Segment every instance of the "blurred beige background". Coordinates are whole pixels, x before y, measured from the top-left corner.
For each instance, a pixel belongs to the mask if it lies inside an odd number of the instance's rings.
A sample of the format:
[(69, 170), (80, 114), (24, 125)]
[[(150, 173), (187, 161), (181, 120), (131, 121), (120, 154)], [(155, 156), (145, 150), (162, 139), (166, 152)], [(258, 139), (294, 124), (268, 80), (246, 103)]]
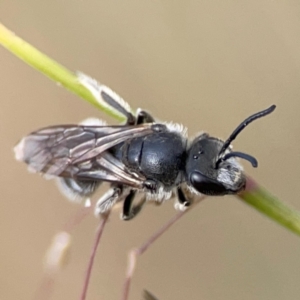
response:
[[(259, 169), (253, 169), (245, 162), (246, 171), (282, 200), (300, 209), (299, 167), (300, 163), (300, 4), (296, 1), (169, 1), (66, 0), (62, 1), (15, 0), (0, 2), (0, 21), (19, 35), (72, 70), (81, 70), (109, 86), (125, 98), (134, 108), (141, 107), (148, 109), (161, 119), (180, 122), (189, 127), (190, 136), (203, 130), (225, 139), (243, 118), (274, 103), (279, 105), (275, 113), (251, 125), (234, 143), (235, 149), (252, 154), (259, 160)], [(166, 234), (139, 260), (129, 299), (142, 299), (142, 289), (147, 288), (161, 300), (202, 300), (298, 299), (300, 292), (300, 238), (266, 218), (234, 197), (208, 198)], [(0, 121), (1, 161), (0, 182), (1, 194), (0, 299), (31, 299), (42, 277), (42, 259), (52, 237), (79, 208), (62, 197), (54, 183), (27, 172), (25, 165), (15, 162), (11, 149), (21, 137), (33, 130), (48, 125), (64, 123), (76, 123), (89, 116), (96, 116), (114, 122), (96, 109), (68, 92), (26, 65), (4, 49), (0, 48), (0, 72), (1, 100)], [(121, 222), (115, 212), (107, 227), (98, 253), (87, 299), (120, 299), (128, 250), (139, 245), (175, 212), (172, 201), (160, 207), (148, 206), (138, 218), (131, 222)], [(91, 215), (75, 230), (71, 256), (68, 266), (58, 275), (53, 299), (78, 299), (97, 221)]]

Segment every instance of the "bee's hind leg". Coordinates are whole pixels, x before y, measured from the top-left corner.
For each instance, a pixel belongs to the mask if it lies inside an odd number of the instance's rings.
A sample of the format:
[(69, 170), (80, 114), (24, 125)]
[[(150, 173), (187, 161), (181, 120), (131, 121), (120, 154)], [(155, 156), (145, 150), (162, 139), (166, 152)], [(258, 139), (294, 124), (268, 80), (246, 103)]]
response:
[(71, 178), (64, 178), (58, 177), (57, 180), (58, 187), (62, 194), (67, 197), (70, 201), (75, 202), (81, 202), (82, 200), (87, 198), (91, 196), (99, 186), (101, 183), (101, 181), (84, 180), (80, 180)]
[(122, 199), (124, 196), (125, 190), (122, 185), (112, 185), (110, 189), (98, 200), (95, 206), (95, 210), (94, 212), (96, 216), (98, 216), (106, 213), (111, 210), (115, 203)]
[(133, 125), (136, 123), (136, 119), (132, 112), (132, 110), (127, 102), (121, 97), (113, 91), (108, 87), (98, 82), (94, 79), (80, 72), (77, 72), (78, 81), (90, 91), (98, 102), (104, 107), (111, 111), (115, 115), (121, 117), (126, 117), (126, 125)]
[(137, 111), (136, 122), (136, 124), (150, 123), (154, 123), (155, 121), (155, 120), (150, 113), (139, 108)]
[(123, 211), (121, 215), (121, 219), (127, 221), (132, 219), (137, 216), (138, 213), (140, 212), (146, 201), (146, 197), (144, 195), (143, 198), (137, 204), (133, 206), (133, 202), (136, 195), (136, 191), (132, 190), (131, 190), (129, 194), (126, 197), (124, 201), (123, 207)]
[(185, 211), (192, 203), (191, 199), (189, 199), (187, 195), (185, 193), (181, 187), (178, 187), (177, 190), (177, 201), (175, 203), (175, 209), (179, 211)]

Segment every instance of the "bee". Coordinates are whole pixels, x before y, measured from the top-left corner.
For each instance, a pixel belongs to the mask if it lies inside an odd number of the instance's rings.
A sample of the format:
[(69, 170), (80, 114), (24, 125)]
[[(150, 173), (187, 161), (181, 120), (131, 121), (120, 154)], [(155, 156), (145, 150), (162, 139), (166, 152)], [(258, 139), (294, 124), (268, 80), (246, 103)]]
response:
[[(70, 198), (87, 198), (91, 196), (102, 182), (110, 182), (110, 188), (97, 202), (95, 210), (97, 214), (105, 214), (118, 202), (123, 201), (122, 220), (130, 220), (136, 216), (149, 199), (161, 203), (176, 195), (176, 209), (184, 210), (191, 205), (193, 197), (201, 194), (219, 196), (229, 194), (237, 194), (245, 188), (246, 180), (243, 168), (238, 159), (248, 160), (254, 168), (258, 166), (257, 160), (252, 156), (243, 152), (232, 151), (231, 143), (245, 127), (253, 121), (269, 114), (275, 110), (275, 105), (252, 115), (245, 119), (231, 134), (225, 141), (205, 133), (201, 133), (193, 139), (188, 139), (186, 128), (177, 123), (159, 122), (147, 111), (140, 109), (134, 114), (128, 104), (119, 96), (110, 89), (87, 76), (80, 73), (78, 77), (79, 82), (89, 89), (98, 101), (126, 118), (125, 124), (110, 126), (101, 120), (75, 125), (62, 125), (47, 127), (33, 132), (23, 138), (14, 149), (17, 160), (27, 163), (30, 170), (52, 177), (57, 178), (62, 191)], [(134, 205), (134, 200), (138, 194), (142, 194), (142, 199)]]

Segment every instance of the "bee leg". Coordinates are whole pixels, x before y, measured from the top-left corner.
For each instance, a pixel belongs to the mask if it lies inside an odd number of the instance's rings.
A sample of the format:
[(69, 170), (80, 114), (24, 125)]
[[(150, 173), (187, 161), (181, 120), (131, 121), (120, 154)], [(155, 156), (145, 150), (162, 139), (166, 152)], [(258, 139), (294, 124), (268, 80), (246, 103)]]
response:
[(95, 209), (94, 214), (97, 216), (107, 213), (113, 206), (123, 195), (124, 191), (123, 186), (119, 185), (121, 186), (112, 186), (97, 202), (95, 206)]
[(69, 200), (75, 202), (79, 202), (83, 199), (88, 197), (92, 195), (99, 186), (101, 183), (101, 181), (84, 180), (80, 180), (71, 178), (64, 178), (58, 177), (57, 180), (58, 187), (62, 194), (66, 196)]
[(131, 190), (127, 197), (125, 198), (123, 207), (123, 211), (121, 215), (121, 219), (127, 221), (133, 219), (141, 210), (146, 201), (146, 197), (143, 197), (141, 201), (137, 204), (133, 206), (132, 205), (134, 199), (136, 195), (136, 191)]
[(152, 115), (145, 111), (139, 108), (137, 111), (136, 124), (151, 123), (155, 122), (155, 120), (152, 116)]
[(80, 83), (91, 92), (95, 99), (105, 107), (116, 115), (125, 117), (127, 120), (126, 124), (130, 125), (134, 125), (136, 119), (134, 115), (132, 114), (131, 109), (128, 103), (121, 97), (113, 91), (108, 87), (98, 82), (94, 79), (83, 73), (77, 71), (77, 78)]
[(183, 211), (187, 209), (191, 204), (191, 202), (187, 197), (184, 192), (181, 188), (182, 187), (178, 187), (177, 190), (177, 201), (175, 203), (175, 209), (181, 211)]
[(133, 218), (135, 216), (132, 216), (132, 204), (136, 194), (136, 191), (132, 190), (131, 190), (129, 194), (126, 197), (124, 201), (122, 214), (121, 215), (121, 219), (124, 220), (129, 220)]

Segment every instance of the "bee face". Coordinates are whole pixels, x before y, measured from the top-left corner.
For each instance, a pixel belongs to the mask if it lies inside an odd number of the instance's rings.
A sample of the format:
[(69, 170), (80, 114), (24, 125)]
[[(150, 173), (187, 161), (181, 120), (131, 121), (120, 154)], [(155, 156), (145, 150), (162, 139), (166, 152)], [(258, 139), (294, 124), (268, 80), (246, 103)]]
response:
[[(218, 163), (220, 158), (219, 154), (224, 144), (222, 140), (212, 137), (207, 134), (202, 134), (194, 140), (190, 148), (187, 159), (186, 170), (189, 185), (201, 194), (212, 195), (222, 195), (236, 193), (243, 189), (245, 185), (245, 176), (243, 173), (243, 168), (234, 157), (231, 157), (227, 160)], [(226, 155), (230, 153), (232, 149), (228, 148), (224, 154)]]

